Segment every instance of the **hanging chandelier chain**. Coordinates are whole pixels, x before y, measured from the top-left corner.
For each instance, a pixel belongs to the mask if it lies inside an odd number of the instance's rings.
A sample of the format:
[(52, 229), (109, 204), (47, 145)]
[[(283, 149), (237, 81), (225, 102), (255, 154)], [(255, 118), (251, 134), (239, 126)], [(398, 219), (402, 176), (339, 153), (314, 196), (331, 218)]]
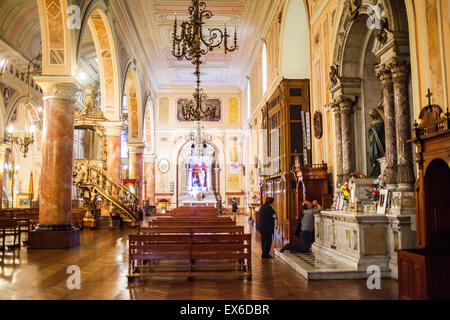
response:
[(192, 0), (192, 5), (188, 10), (190, 17), (189, 22), (185, 21), (181, 23), (181, 28), (180, 35), (178, 35), (178, 21), (176, 15), (175, 18), (173, 34), (172, 54), (179, 60), (185, 60), (192, 61), (196, 68), (194, 74), (196, 77), (196, 89), (193, 95), (194, 100), (184, 104), (182, 108), (183, 117), (188, 121), (199, 121), (216, 114), (217, 110), (216, 106), (205, 105), (207, 96), (201, 88), (201, 77), (200, 66), (203, 64), (202, 57), (215, 49), (223, 45), (225, 54), (238, 50), (237, 39), (237, 31), (235, 27), (234, 36), (234, 44), (231, 46), (227, 45), (229, 36), (226, 24), (224, 30), (217, 28), (210, 28), (206, 37), (204, 35), (203, 28), (205, 21), (211, 19), (214, 15), (211, 11), (206, 9), (206, 2), (198, 0)]

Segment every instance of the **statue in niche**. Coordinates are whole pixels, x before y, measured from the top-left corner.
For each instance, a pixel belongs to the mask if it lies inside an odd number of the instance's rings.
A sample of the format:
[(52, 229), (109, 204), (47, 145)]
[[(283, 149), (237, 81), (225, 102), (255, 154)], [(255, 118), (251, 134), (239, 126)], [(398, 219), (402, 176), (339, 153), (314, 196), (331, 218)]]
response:
[(372, 165), (372, 169), (369, 177), (378, 177), (381, 172), (380, 163), (376, 160), (384, 157), (385, 153), (385, 134), (384, 115), (382, 110), (379, 105), (379, 107), (370, 110), (369, 115), (372, 120), (369, 130), (369, 149), (370, 161)]
[(204, 169), (202, 169), (199, 174), (200, 184), (200, 185), (202, 188), (205, 187), (206, 183), (206, 174)]

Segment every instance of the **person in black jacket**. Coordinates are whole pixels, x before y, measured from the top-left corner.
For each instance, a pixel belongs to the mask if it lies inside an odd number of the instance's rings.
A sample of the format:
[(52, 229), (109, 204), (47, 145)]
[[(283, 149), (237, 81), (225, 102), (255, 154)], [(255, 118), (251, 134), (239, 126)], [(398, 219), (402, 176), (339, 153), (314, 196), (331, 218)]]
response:
[(264, 205), (260, 209), (257, 222), (257, 230), (260, 230), (262, 249), (262, 259), (268, 259), (273, 258), (270, 256), (270, 252), (272, 244), (272, 239), (274, 232), (275, 223), (275, 219), (277, 218), (275, 210), (272, 207), (274, 199), (268, 196)]

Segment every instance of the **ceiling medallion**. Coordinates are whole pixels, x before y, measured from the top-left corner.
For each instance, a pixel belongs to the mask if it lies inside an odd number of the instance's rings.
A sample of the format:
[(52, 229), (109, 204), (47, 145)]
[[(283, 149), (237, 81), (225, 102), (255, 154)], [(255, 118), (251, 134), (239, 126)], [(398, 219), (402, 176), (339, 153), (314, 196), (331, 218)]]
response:
[(182, 114), (186, 121), (200, 121), (216, 113), (216, 107), (205, 103), (207, 96), (200, 87), (201, 82), (200, 77), (200, 67), (203, 62), (201, 58), (216, 48), (220, 48), (223, 44), (225, 54), (238, 50), (237, 39), (237, 32), (235, 27), (233, 43), (231, 47), (227, 44), (229, 36), (226, 25), (223, 31), (217, 28), (209, 28), (204, 35), (203, 27), (205, 23), (204, 20), (208, 20), (212, 18), (213, 14), (210, 10), (206, 10), (206, 2), (198, 0), (192, 0), (192, 5), (188, 10), (190, 16), (190, 20), (181, 23), (181, 34), (178, 36), (178, 25), (176, 15), (174, 25), (172, 54), (179, 60), (185, 59), (192, 62), (196, 68), (194, 74), (197, 78), (195, 91), (193, 95), (194, 99), (186, 103), (182, 107)]

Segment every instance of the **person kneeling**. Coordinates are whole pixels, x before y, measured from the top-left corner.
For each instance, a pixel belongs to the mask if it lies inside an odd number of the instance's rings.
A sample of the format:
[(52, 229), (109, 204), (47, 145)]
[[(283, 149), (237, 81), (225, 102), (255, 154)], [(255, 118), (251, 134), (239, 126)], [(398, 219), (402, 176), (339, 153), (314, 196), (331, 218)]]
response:
[(314, 214), (318, 213), (323, 209), (318, 203), (316, 199), (313, 203), (306, 201), (302, 204), (303, 210), (303, 214), (300, 225), (300, 231), (298, 235), (300, 239), (301, 245), (299, 246), (288, 244), (281, 249), (280, 252), (285, 252), (283, 251), (288, 250), (293, 253), (305, 253), (309, 252), (312, 245), (314, 241)]

